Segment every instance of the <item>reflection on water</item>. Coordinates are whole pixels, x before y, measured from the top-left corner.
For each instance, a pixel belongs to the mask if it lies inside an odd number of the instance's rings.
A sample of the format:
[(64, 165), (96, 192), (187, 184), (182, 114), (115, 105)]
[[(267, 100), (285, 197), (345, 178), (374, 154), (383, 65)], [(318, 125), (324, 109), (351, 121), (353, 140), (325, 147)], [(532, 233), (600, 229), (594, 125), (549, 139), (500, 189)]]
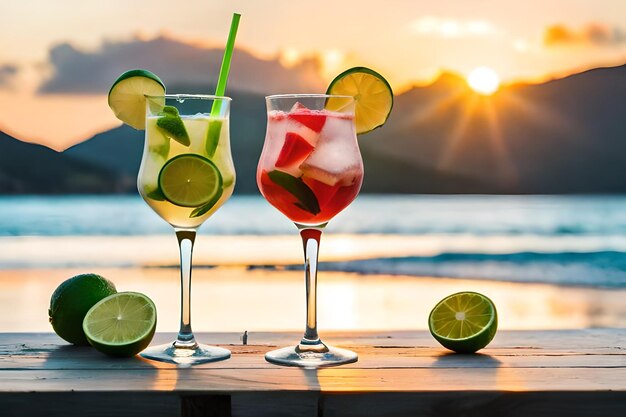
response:
[[(322, 335), (325, 330), (410, 330), (427, 328), (427, 317), (431, 308), (443, 297), (457, 291), (479, 291), (493, 299), (498, 309), (500, 329), (537, 329), (607, 327), (623, 327), (626, 321), (625, 289), (580, 288), (526, 283), (522, 284), (488, 281), (357, 274), (321, 271), (319, 288), (319, 324)], [(260, 331), (301, 330), (304, 324), (304, 284), (302, 275), (299, 271), (251, 270), (224, 267), (215, 269), (197, 268), (194, 272), (193, 297), (193, 326), (195, 331)], [(0, 332), (30, 331), (52, 331), (47, 319), (49, 298), (55, 287), (66, 278), (78, 273), (87, 272), (83, 269), (33, 269), (0, 271)], [(100, 268), (94, 270), (115, 282), (119, 291), (138, 291), (146, 293), (155, 301), (158, 311), (158, 331), (177, 331), (179, 309), (179, 280), (177, 270), (168, 268)]]

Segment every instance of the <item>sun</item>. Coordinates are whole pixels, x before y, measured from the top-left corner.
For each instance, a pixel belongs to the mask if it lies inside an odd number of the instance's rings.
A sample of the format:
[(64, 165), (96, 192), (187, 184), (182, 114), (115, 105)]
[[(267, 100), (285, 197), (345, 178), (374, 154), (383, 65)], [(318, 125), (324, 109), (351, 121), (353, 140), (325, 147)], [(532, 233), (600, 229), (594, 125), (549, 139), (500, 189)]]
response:
[(494, 93), (499, 89), (500, 83), (500, 79), (497, 73), (492, 69), (488, 67), (477, 67), (470, 72), (467, 78), (467, 81), (470, 87), (476, 92), (483, 95), (490, 95)]

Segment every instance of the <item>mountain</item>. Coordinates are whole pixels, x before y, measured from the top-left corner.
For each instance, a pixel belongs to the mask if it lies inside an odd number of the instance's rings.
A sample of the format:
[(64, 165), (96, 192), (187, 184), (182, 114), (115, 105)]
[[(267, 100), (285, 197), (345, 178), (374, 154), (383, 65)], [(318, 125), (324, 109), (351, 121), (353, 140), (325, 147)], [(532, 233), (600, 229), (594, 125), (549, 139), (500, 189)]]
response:
[[(362, 151), (366, 174), (363, 186), (363, 192), (379, 193), (448, 193), (499, 192), (496, 188), (467, 177), (423, 168), (390, 155), (381, 154), (370, 149), (366, 141), (362, 140)], [(257, 163), (262, 150), (265, 135), (266, 113), (264, 96), (255, 94), (235, 91), (232, 95), (231, 121), (230, 125), (232, 154), (237, 174), (236, 193), (243, 194), (259, 193), (255, 180)], [(68, 155), (105, 168), (112, 168), (126, 175), (136, 176), (140, 165), (143, 148), (143, 133), (124, 125), (117, 128), (98, 134), (86, 141), (67, 149), (64, 153)], [(207, 87), (196, 85), (177, 87), (173, 91), (204, 91)], [(134, 191), (134, 186), (128, 191)]]
[[(482, 96), (470, 90), (463, 79), (453, 74), (444, 74), (432, 85), (413, 88), (395, 97), (393, 111), (386, 126), (358, 139), (365, 165), (363, 192), (390, 193), (626, 193), (626, 66), (597, 69), (536, 85), (520, 84), (504, 86), (493, 96)], [(47, 164), (66, 164), (58, 173), (61, 177), (79, 169), (87, 170), (97, 177), (96, 173), (114, 171), (109, 182), (109, 190), (135, 192), (134, 179), (140, 164), (144, 133), (123, 126), (99, 134), (65, 151), (62, 158), (51, 158), (35, 165), (23, 153), (35, 152), (24, 148), (13, 157), (8, 157), (39, 168), (54, 169)], [(266, 110), (263, 95), (247, 92), (233, 92), (231, 115), (231, 146), (238, 176), (236, 193), (257, 193), (255, 173), (265, 134)], [(209, 91), (206, 85), (171, 86), (170, 91)], [(14, 182), (29, 172), (16, 169)], [(64, 183), (79, 177), (72, 174)], [(38, 152), (51, 152), (37, 147)]]
[(376, 131), (364, 138), (373, 149), (382, 154), (424, 167), (462, 176), (468, 176), (511, 193), (603, 193), (626, 192), (626, 122), (624, 116), (626, 105), (626, 66), (595, 69), (538, 85), (507, 85), (491, 97), (481, 96), (469, 90), (462, 79), (448, 73), (430, 86), (413, 89), (396, 97), (394, 110), (385, 128)]
[(0, 131), (0, 194), (18, 194), (31, 193), (44, 194), (67, 193), (110, 193), (128, 189), (129, 176), (120, 175), (114, 170), (99, 166), (62, 154), (43, 146), (20, 141)]

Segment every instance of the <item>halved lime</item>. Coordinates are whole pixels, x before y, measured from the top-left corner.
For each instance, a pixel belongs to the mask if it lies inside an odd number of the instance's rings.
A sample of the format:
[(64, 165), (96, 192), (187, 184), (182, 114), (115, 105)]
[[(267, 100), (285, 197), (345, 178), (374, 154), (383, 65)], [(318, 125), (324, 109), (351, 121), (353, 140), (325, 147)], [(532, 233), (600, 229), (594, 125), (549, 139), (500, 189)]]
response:
[(206, 158), (196, 154), (182, 154), (168, 161), (163, 167), (160, 172), (158, 182), (161, 190), (166, 199), (176, 205), (184, 207), (199, 207), (219, 198), (222, 192), (223, 181), (220, 172), (214, 163)]
[(90, 344), (98, 350), (106, 354), (114, 356), (127, 357), (133, 356), (145, 349), (151, 341), (156, 328), (157, 317), (156, 308), (153, 302), (145, 295), (133, 292), (122, 292), (110, 296), (98, 302), (87, 313), (83, 322), (83, 330)]
[(484, 295), (473, 292), (461, 292), (449, 296), (440, 301), (431, 312), (429, 318), (429, 328), (432, 335), (445, 347), (459, 353), (472, 353), (487, 346), (496, 334), (497, 328), (497, 311), (492, 301)]
[[(327, 90), (327, 94), (353, 96), (355, 100), (355, 121), (357, 134), (363, 134), (369, 132), (383, 125), (389, 116), (393, 106), (393, 92), (388, 82), (377, 72), (365, 67), (356, 67), (344, 71), (333, 80)], [(345, 100), (331, 99), (326, 102), (326, 109), (333, 111), (340, 111), (345, 104)]]
[(165, 85), (157, 76), (148, 70), (140, 69), (135, 69), (127, 71), (120, 75), (111, 88), (108, 95), (108, 102), (109, 106), (113, 111), (116, 117), (125, 123), (138, 130), (145, 130), (146, 103), (146, 95), (157, 96), (161, 96), (165, 94)]

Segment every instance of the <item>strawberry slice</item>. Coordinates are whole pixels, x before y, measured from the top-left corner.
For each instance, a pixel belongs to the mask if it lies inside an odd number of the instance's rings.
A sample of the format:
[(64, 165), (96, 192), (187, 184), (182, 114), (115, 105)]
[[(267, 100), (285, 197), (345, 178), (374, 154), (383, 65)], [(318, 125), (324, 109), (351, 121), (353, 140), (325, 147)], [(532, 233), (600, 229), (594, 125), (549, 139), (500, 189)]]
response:
[(295, 164), (303, 160), (313, 151), (314, 147), (300, 135), (289, 131), (286, 135), (284, 144), (281, 150), (275, 165), (278, 167), (284, 167)]
[(289, 118), (298, 122), (314, 131), (314, 132), (319, 133), (322, 129), (326, 121), (326, 115), (319, 113), (309, 111), (305, 111), (297, 110), (299, 111), (289, 113), (288, 116)]

